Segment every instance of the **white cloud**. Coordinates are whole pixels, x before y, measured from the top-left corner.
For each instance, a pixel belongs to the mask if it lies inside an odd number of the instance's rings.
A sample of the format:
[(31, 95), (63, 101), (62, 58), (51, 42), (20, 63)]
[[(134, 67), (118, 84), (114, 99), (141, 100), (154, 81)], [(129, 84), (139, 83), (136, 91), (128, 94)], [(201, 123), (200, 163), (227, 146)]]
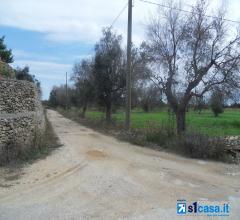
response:
[(14, 59), (17, 60), (21, 59), (28, 60), (43, 61), (47, 61), (56, 62), (60, 60), (60, 57), (46, 55), (42, 56), (37, 53), (26, 51), (24, 50), (14, 49), (13, 54), (14, 52)]
[[(94, 44), (100, 37), (102, 28), (109, 26), (116, 17), (128, 0), (104, 0), (106, 1), (94, 0), (89, 1), (83, 0), (0, 0), (0, 26), (8, 26), (27, 30), (40, 32), (44, 34), (46, 40), (62, 43), (63, 42), (73, 42), (85, 44)], [(30, 66), (30, 71), (40, 80), (49, 83), (46, 85), (42, 83), (43, 89), (45, 93), (44, 97), (47, 97), (51, 85), (58, 83), (64, 82), (65, 72), (71, 70), (72, 64), (62, 64), (63, 57), (58, 57), (42, 56), (33, 52), (29, 53), (24, 51), (14, 51), (16, 59), (14, 65), (22, 67), (26, 65)], [(150, 14), (155, 13), (157, 6), (144, 3), (138, 0), (135, 0), (133, 11), (133, 42), (137, 44), (144, 40), (145, 32), (144, 24), (146, 24)], [(124, 36), (124, 43), (126, 43), (127, 21), (127, 10), (126, 10), (117, 21), (113, 27)], [(240, 0), (229, 0), (229, 12), (226, 17), (235, 20), (240, 20), (239, 12), (240, 4)], [(87, 56), (72, 54), (72, 60), (78, 60)], [(222, 0), (210, 0), (213, 9)], [(195, 0), (185, 0), (183, 5), (192, 4)], [(164, 3), (167, 0), (149, 0), (151, 1)], [(189, 10), (189, 6), (185, 7)]]
[(72, 65), (70, 64), (63, 64), (52, 62), (35, 61), (29, 60), (21, 60), (14, 62), (14, 67), (20, 67), (29, 66), (31, 74), (33, 74), (37, 76), (37, 78), (44, 79), (53, 79), (60, 80), (64, 79), (64, 77), (66, 72), (71, 72)]
[[(5, 25), (29, 30), (42, 32), (46, 34), (46, 39), (59, 42), (77, 42), (94, 43), (100, 36), (102, 27), (109, 26), (120, 11), (127, 2), (126, 0), (107, 0), (103, 1), (95, 0), (88, 1), (84, 0), (28, 0), (0, 0), (1, 9), (0, 18), (0, 25)], [(137, 42), (141, 41), (144, 37), (144, 28), (142, 24), (144, 24), (149, 16), (149, 14), (155, 11), (157, 7), (153, 5), (147, 4), (137, 0), (135, 0), (133, 11), (133, 39)], [(239, 15), (238, 10), (240, 6), (239, 0), (230, 0), (229, 11), (228, 17), (235, 20), (239, 19)], [(127, 24), (127, 9), (125, 11), (116, 23), (115, 26), (118, 31), (126, 36)], [(221, 0), (211, 0), (212, 5), (220, 4)], [(193, 4), (193, 1), (188, 0), (183, 2), (185, 6), (188, 3)], [(165, 1), (150, 0), (154, 2), (163, 2)]]
[(30, 30), (42, 32), (47, 34), (47, 39), (58, 41), (87, 41), (91, 42), (96, 40), (96, 37), (100, 35), (100, 31), (103, 26), (108, 26), (126, 1), (125, 0), (113, 1), (96, 1), (74, 0), (43, 0), (39, 1), (35, 0), (7, 0), (9, 1), (0, 0), (1, 9), (5, 8), (8, 10), (1, 10), (0, 19), (0, 25), (6, 25), (20, 28)]
[[(28, 30), (41, 32), (46, 34), (46, 39), (58, 42), (76, 42), (93, 43), (100, 37), (102, 28), (105, 27), (110, 26), (113, 21), (127, 2), (126, 0), (120, 0), (116, 1), (108, 0), (103, 1), (95, 0), (90, 1), (82, 0), (43, 0), (39, 1), (35, 0), (0, 0), (1, 8), (7, 8), (7, 10), (2, 10), (0, 14), (0, 25), (4, 25)], [(139, 41), (139, 35), (143, 36), (143, 30), (139, 31), (139, 24), (144, 22), (149, 12), (157, 7), (150, 5), (137, 1), (136, 0), (133, 12), (134, 32), (133, 37)], [(115, 26), (118, 31), (126, 37), (127, 25), (127, 9), (116, 22)]]
[[(123, 0), (114, 1), (110, 0), (101, 1), (97, 0), (88, 1), (84, 0), (40, 0), (42, 1), (34, 0), (0, 0), (1, 9), (0, 18), (0, 25), (5, 25), (46, 33), (47, 39), (55, 41), (69, 41), (73, 42), (78, 41), (91, 42), (95, 42), (100, 35), (102, 27), (110, 25), (113, 20), (127, 1)], [(136, 0), (133, 12), (134, 27), (136, 31), (135, 34), (143, 36), (143, 31), (140, 24), (145, 22), (148, 14), (156, 9), (156, 6), (150, 5)], [(230, 18), (235, 19), (239, 19), (238, 11), (240, 4), (238, 0), (232, 0), (229, 9), (232, 13), (229, 13)], [(116, 26), (122, 34), (126, 32), (127, 16), (127, 9), (117, 22)], [(221, 1), (213, 0), (214, 4)], [(134, 35), (135, 38), (139, 38), (139, 36)], [(192, 4), (194, 1), (187, 1)], [(158, 2), (157, 0), (153, 0), (151, 1)]]

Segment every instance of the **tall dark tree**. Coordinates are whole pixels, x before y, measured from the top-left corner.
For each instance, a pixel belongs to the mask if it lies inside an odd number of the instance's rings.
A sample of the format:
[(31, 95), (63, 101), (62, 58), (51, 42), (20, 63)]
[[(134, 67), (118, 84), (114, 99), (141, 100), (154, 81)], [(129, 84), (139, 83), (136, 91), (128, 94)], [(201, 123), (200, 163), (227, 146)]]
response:
[(49, 102), (50, 106), (55, 107), (57, 107), (59, 105), (57, 97), (57, 87), (53, 87), (50, 93), (49, 100)]
[[(131, 85), (132, 89), (131, 96), (132, 107), (139, 106), (143, 107), (143, 100), (145, 100), (147, 104), (148, 100), (144, 98), (148, 97), (147, 96), (146, 94), (148, 85), (152, 84), (150, 79), (149, 78), (151, 74), (151, 70), (148, 65), (148, 61), (145, 56), (143, 52), (141, 47), (139, 48), (132, 46), (132, 54), (131, 58), (132, 58), (131, 64), (132, 70)], [(154, 85), (156, 93), (154, 96), (157, 96), (161, 91)], [(161, 97), (156, 97), (157, 100)]]
[(76, 63), (74, 66), (73, 71), (73, 75), (72, 80), (73, 80), (75, 84), (76, 92), (75, 90), (77, 100), (77, 104), (81, 106), (82, 108), (82, 117), (85, 117), (86, 109), (87, 111), (88, 104), (92, 102), (95, 96), (94, 78), (93, 73), (93, 61), (91, 60), (83, 59), (80, 63)]
[(94, 75), (95, 85), (97, 97), (100, 103), (105, 107), (106, 111), (106, 119), (108, 122), (111, 120), (111, 116), (113, 104), (121, 98), (123, 94), (125, 85), (125, 72), (124, 59), (123, 52), (121, 46), (122, 36), (114, 34), (110, 29), (103, 29), (103, 35), (99, 42), (96, 44), (95, 49), (96, 54), (94, 64)]
[(210, 105), (211, 109), (214, 114), (215, 117), (218, 117), (219, 114), (224, 112), (224, 96), (223, 92), (218, 89), (215, 89), (212, 93), (210, 101)]
[(0, 57), (3, 62), (8, 63), (12, 63), (14, 61), (11, 49), (7, 49), (7, 47), (5, 43), (4, 42), (5, 38), (4, 36), (0, 38)]
[[(240, 32), (237, 30), (235, 36), (225, 23), (224, 16), (221, 11), (217, 16), (211, 18), (207, 16), (207, 6), (204, 0), (199, 0), (193, 8), (190, 14), (175, 10), (173, 5), (161, 12), (161, 16), (156, 16), (148, 26), (148, 41), (146, 46), (145, 46), (151, 66), (156, 67), (152, 79), (161, 87), (165, 94), (169, 104), (175, 113), (177, 121), (177, 131), (179, 135), (185, 131), (185, 117), (188, 104), (192, 97), (201, 97), (218, 85), (227, 86), (232, 88), (240, 86), (240, 77), (239, 73), (240, 61)], [(233, 36), (231, 40), (229, 36)]]
[(149, 112), (153, 110), (154, 108), (159, 107), (163, 104), (161, 94), (161, 92), (157, 86), (152, 84), (149, 84), (147, 87), (146, 85), (144, 86), (139, 88), (138, 92), (139, 96), (139, 101), (142, 108), (145, 112)]
[(69, 90), (68, 98), (66, 95), (66, 86), (64, 85), (62, 85), (58, 87), (56, 86), (53, 87), (50, 93), (49, 100), (50, 105), (54, 107), (58, 107), (58, 106), (63, 107), (70, 106), (68, 105), (72, 103), (69, 103), (69, 102), (71, 99), (72, 91), (70, 87)]

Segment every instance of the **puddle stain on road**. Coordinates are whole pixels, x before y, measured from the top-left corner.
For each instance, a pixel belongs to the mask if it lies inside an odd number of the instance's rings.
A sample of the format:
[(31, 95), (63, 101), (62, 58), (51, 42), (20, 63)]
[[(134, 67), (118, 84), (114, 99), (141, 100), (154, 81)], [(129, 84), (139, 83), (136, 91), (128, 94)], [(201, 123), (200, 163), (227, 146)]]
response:
[(103, 159), (107, 157), (107, 154), (105, 152), (98, 150), (90, 150), (86, 152), (87, 156), (91, 159)]

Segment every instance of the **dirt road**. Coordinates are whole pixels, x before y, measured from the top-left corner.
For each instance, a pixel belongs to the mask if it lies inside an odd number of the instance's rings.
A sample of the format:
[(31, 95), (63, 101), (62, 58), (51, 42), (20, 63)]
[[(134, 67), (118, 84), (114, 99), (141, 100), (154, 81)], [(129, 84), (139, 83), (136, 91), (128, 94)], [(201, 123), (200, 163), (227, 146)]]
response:
[(209, 219), (198, 217), (180, 217), (176, 215), (176, 200), (185, 199), (190, 202), (199, 201), (230, 202), (230, 215), (227, 219), (240, 219), (240, 167), (218, 163), (187, 159), (174, 155), (139, 147), (119, 141), (112, 137), (106, 136), (82, 126), (63, 117), (54, 111), (48, 111), (48, 116), (63, 146), (46, 158), (24, 168), (24, 174), (18, 179), (1, 180), (0, 191), (0, 220), (16, 219), (20, 220), (41, 219), (156, 219)]

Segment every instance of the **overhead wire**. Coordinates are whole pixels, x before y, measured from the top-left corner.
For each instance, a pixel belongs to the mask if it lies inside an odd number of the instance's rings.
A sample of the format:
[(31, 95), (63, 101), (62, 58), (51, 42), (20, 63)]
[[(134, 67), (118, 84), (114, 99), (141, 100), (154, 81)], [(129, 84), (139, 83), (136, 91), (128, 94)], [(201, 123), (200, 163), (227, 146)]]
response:
[[(185, 10), (180, 8), (168, 6), (160, 3), (154, 2), (147, 0), (139, 0), (139, 1), (150, 4), (159, 6), (165, 8), (171, 9), (179, 11), (186, 13), (192, 13), (191, 11)], [(233, 20), (229, 19), (221, 18), (223, 20), (229, 22), (236, 23), (240, 24), (240, 21)], [(220, 18), (216, 16), (206, 15), (204, 16), (217, 19), (218, 19)]]
[(113, 21), (109, 27), (110, 30), (114, 25), (116, 22), (120, 17), (126, 9), (128, 6), (128, 1), (121, 10), (120, 12), (117, 16)]

